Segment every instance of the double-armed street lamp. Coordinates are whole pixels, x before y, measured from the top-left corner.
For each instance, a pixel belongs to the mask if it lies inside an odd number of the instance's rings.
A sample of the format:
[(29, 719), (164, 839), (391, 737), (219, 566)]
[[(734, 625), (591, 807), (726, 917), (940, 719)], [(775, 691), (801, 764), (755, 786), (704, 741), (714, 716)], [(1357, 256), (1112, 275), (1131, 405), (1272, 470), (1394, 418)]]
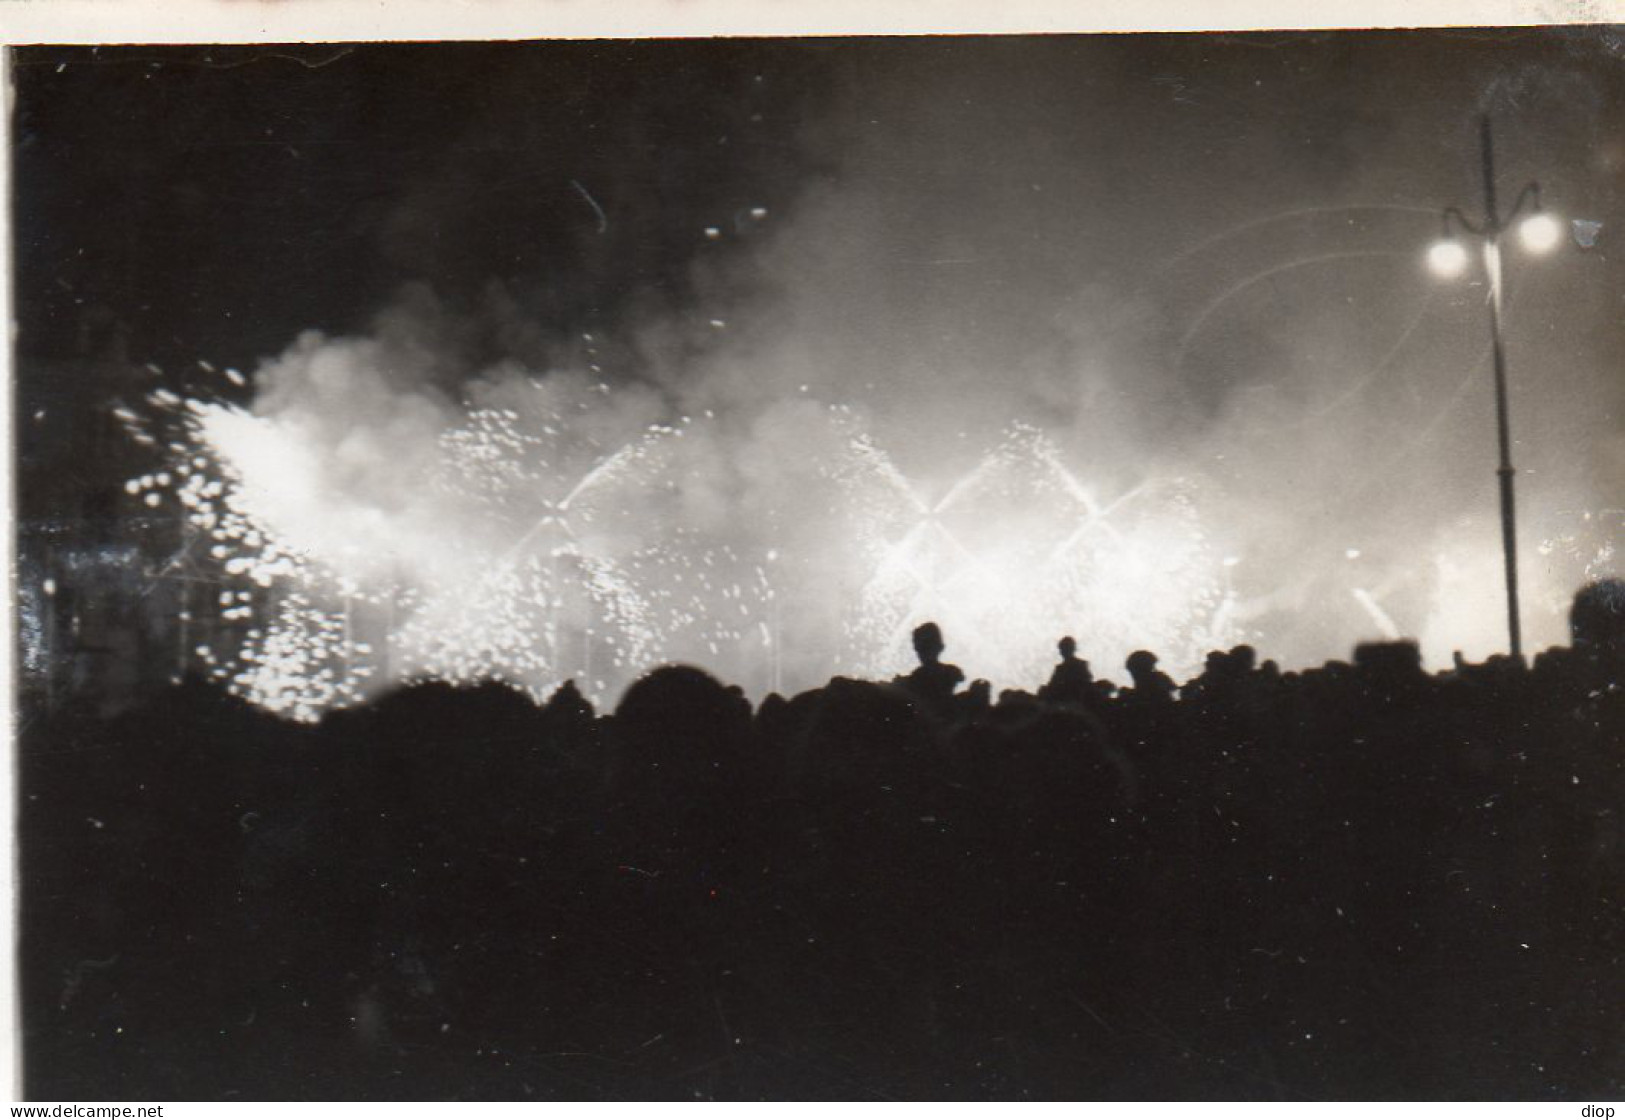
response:
[(1434, 272), (1447, 278), (1462, 275), (1470, 260), (1463, 233), (1479, 241), (1489, 285), (1489, 307), (1499, 447), (1500, 498), (1510, 652), (1515, 659), (1522, 657), (1516, 549), (1514, 485), (1515, 471), (1512, 466), (1504, 347), (1502, 331), (1503, 294), (1500, 246), (1502, 234), (1511, 229), (1527, 205), (1529, 212), (1517, 226), (1520, 241), (1529, 252), (1544, 253), (1556, 247), (1562, 236), (1562, 225), (1542, 208), (1539, 183), (1532, 182), (1523, 187), (1504, 217), (1497, 209), (1490, 117), (1481, 118), (1482, 167), (1485, 196), (1485, 218), (1479, 223), (1472, 222), (1456, 207), (1442, 212), (1442, 238), (1429, 250), (1428, 261)]

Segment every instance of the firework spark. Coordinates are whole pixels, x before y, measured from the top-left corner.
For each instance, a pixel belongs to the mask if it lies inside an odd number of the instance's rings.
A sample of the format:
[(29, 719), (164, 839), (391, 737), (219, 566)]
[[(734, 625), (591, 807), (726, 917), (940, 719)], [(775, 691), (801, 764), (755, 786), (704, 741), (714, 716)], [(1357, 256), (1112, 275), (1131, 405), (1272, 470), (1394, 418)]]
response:
[[(172, 510), (210, 573), (214, 611), (200, 624), (194, 665), (264, 707), (304, 720), (362, 699), (389, 682), (503, 680), (542, 697), (567, 678), (602, 700), (659, 661), (692, 660), (764, 690), (815, 684), (818, 665), (885, 677), (909, 667), (908, 631), (929, 618), (943, 624), (972, 674), (1028, 686), (1043, 678), (1059, 633), (1078, 633), (1090, 655), (1111, 663), (1150, 641), (1177, 667), (1192, 663), (1223, 628), (1214, 565), (1187, 485), (1150, 479), (1107, 501), (1095, 496), (1043, 432), (1018, 424), (968, 471), (936, 487), (908, 478), (847, 409), (816, 407), (797, 418), (823, 427), (822, 454), (788, 496), (776, 496), (748, 525), (740, 512), (745, 481), (718, 483), (715, 418), (649, 424), (624, 435), (592, 414), (594, 396), (537, 382), (520, 407), (482, 405), (359, 426), (336, 439), (309, 416), (154, 394), (145, 412), (120, 415), (133, 434), (170, 452), (166, 468), (129, 481), (130, 495), (154, 511)], [(835, 650), (806, 620), (832, 612), (845, 618)], [(388, 470), (377, 470), (377, 451), (388, 445)]]

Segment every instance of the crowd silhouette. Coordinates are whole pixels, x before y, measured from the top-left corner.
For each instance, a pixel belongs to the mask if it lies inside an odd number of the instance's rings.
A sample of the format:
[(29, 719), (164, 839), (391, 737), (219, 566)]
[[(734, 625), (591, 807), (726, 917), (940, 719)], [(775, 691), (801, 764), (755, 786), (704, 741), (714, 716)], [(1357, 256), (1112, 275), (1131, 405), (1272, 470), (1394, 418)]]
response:
[(60, 1099), (557, 1098), (1617, 1098), (1625, 1084), (1625, 851), (1625, 583), (1609, 579), (1575, 597), (1570, 647), (1425, 673), (1414, 643), (1362, 644), (1350, 661), (1289, 673), (1244, 646), (1211, 654), (1199, 676), (1178, 686), (1148, 650), (1128, 657), (1122, 686), (1099, 677), (1065, 636), (1053, 674), (1035, 693), (964, 680), (934, 623), (914, 631), (919, 667), (887, 684), (847, 679), (758, 704), (692, 666), (655, 668), (602, 715), (569, 683), (540, 706), (505, 686), (412, 685), (312, 726), (290, 725), (195, 681), (109, 720), (72, 710), (27, 713), (20, 737), (21, 986), (26, 1094)]

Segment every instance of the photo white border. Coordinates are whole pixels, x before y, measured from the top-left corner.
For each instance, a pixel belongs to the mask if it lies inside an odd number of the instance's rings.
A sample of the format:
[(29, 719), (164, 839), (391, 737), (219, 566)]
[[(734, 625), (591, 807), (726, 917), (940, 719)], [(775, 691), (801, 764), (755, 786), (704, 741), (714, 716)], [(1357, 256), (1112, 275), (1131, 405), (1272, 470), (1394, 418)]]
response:
[[(1200, 4), (1187, 0), (930, 0), (579, 0), (0, 0), (0, 46), (40, 44), (141, 44), (357, 42), (556, 39), (961, 34), (1101, 33), (1538, 26), (1625, 23), (1625, 0), (1211, 0)], [(0, 767), (0, 805), (6, 817), (0, 840), (0, 941), (12, 952), (8, 966), (0, 969), (0, 1094), (13, 1101), (22, 1099), (17, 941), (16, 750), (9, 766)], [(16, 550), (13, 453), (0, 460), (0, 519), (7, 533), (8, 554), (0, 567), (0, 600), (5, 606), (0, 641), (0, 713), (15, 745), (15, 580)], [(0, 62), (5, 108), (0, 114), (0, 195), (8, 200), (0, 225), (8, 235), (0, 246), (0, 301), (11, 327), (0, 353), (0, 429), (12, 440), (12, 341), (15, 337), (10, 245), (11, 72), (8, 58)]]
[(1625, 22), (1625, 0), (1207, 0), (1001, 0), (996, 5), (975, 0), (597, 0), (0, 0), (0, 44), (77, 43), (201, 43), (757, 36), (1070, 33), (1101, 32), (1362, 29), (1456, 26), (1521, 26)]

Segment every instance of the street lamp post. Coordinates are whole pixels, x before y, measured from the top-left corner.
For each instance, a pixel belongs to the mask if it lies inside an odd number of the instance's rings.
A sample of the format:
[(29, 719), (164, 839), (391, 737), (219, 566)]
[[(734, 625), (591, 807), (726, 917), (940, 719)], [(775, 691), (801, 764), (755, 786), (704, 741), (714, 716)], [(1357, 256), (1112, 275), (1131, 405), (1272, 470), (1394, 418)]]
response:
[(1458, 208), (1448, 208), (1442, 213), (1443, 237), (1430, 249), (1429, 262), (1435, 272), (1445, 276), (1459, 275), (1468, 264), (1468, 253), (1453, 230), (1454, 225), (1479, 240), (1489, 285), (1489, 309), (1499, 451), (1498, 474), (1510, 652), (1515, 659), (1522, 656), (1515, 526), (1515, 472), (1511, 457), (1505, 352), (1502, 329), (1503, 301), (1501, 237), (1529, 203), (1532, 210), (1518, 229), (1525, 248), (1538, 253), (1554, 248), (1561, 236), (1561, 227), (1541, 206), (1539, 183), (1531, 182), (1521, 190), (1509, 212), (1503, 218), (1497, 205), (1490, 116), (1481, 117), (1481, 147), (1486, 216), (1481, 223), (1473, 223)]

